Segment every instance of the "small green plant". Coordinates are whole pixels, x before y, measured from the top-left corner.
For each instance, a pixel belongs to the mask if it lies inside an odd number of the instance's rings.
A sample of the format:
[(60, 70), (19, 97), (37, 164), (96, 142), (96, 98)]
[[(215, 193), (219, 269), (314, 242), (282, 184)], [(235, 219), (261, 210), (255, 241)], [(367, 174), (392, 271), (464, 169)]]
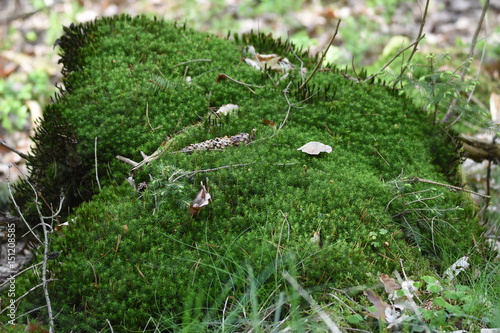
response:
[(459, 206), (444, 208), (443, 203), (445, 199), (445, 188), (455, 191), (467, 191), (457, 187), (450, 185), (416, 177), (405, 177), (401, 175), (388, 183), (391, 191), (395, 192), (393, 199), (391, 199), (386, 208), (397, 213), (392, 217), (401, 222), (401, 226), (408, 240), (419, 247), (422, 251), (435, 254), (440, 253), (451, 244), (446, 241), (446, 237), (438, 237), (438, 235), (444, 236), (446, 234), (458, 234), (461, 232), (455, 226), (455, 222), (458, 216), (466, 210), (471, 210), (470, 202), (464, 201), (463, 205)]
[[(429, 276), (422, 276), (422, 282), (413, 283), (417, 287), (424, 287), (426, 298), (422, 300), (422, 304), (419, 311), (429, 330), (433, 332), (454, 330), (460, 327), (474, 328), (485, 327), (490, 323), (493, 315), (491, 302), (486, 297), (478, 297), (477, 292), (468, 286), (459, 284), (447, 284), (443, 287), (439, 279)], [(425, 331), (421, 324), (416, 324), (413, 328), (414, 331)], [(411, 316), (407, 320), (408, 324), (415, 321), (415, 317)]]
[(27, 124), (29, 117), (29, 110), (26, 102), (30, 100), (36, 100), (40, 102), (45, 102), (49, 95), (53, 90), (49, 84), (49, 78), (45, 71), (41, 70), (36, 70), (29, 73), (17, 73), (13, 74), (4, 80), (0, 80), (0, 116), (1, 126), (6, 130), (10, 132), (23, 129)]
[[(388, 297), (378, 296), (372, 289), (366, 289), (364, 293), (372, 305), (366, 308), (365, 317), (358, 312), (348, 316), (348, 322), (360, 328), (366, 328), (365, 324), (370, 325), (370, 317), (377, 318), (380, 332), (392, 331), (413, 332), (447, 332), (459, 329), (476, 332), (481, 328), (490, 327), (495, 324), (494, 322), (498, 305), (496, 290), (486, 290), (484, 284), (498, 283), (498, 276), (491, 278), (492, 273), (486, 272), (473, 280), (467, 280), (468, 274), (459, 274), (469, 267), (469, 257), (465, 256), (458, 260), (443, 273), (444, 279), (435, 276), (423, 275), (416, 281), (406, 278), (402, 279), (398, 272), (394, 272), (399, 282), (385, 274), (380, 274), (379, 279), (383, 285)], [(351, 311), (360, 307), (352, 306)], [(496, 265), (495, 271), (500, 266)]]
[(382, 246), (387, 242), (387, 238), (388, 230), (382, 228), (377, 231), (371, 231), (369, 234), (370, 241), (370, 245), (371, 245), (377, 248)]

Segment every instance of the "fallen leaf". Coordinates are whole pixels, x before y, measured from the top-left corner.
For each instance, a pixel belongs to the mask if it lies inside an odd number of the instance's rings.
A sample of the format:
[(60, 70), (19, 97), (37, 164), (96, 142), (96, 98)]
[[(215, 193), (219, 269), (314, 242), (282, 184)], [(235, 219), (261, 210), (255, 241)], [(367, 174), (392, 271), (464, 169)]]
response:
[(250, 54), (251, 58), (244, 58), (244, 61), (253, 68), (259, 70), (270, 69), (274, 71), (281, 72), (287, 72), (294, 69), (294, 65), (286, 58), (284, 58), (276, 54), (262, 54), (256, 53), (254, 48), (252, 47), (250, 48), (244, 53)]
[(207, 192), (206, 188), (203, 183), (202, 181), (201, 183), (201, 190), (200, 190), (191, 204), (189, 208), (189, 213), (193, 216), (199, 213), (201, 209), (209, 204), (211, 199), (211, 195)]
[(267, 125), (272, 126), (274, 128), (276, 128), (276, 124), (272, 121), (262, 118), (262, 122)]
[(395, 282), (395, 279), (391, 278), (386, 274), (381, 274), (379, 278), (382, 283), (383, 283), (385, 290), (387, 294), (391, 295), (396, 291), (401, 289), (401, 286)]
[(444, 272), (444, 276), (448, 278), (451, 281), (460, 273), (468, 268), (469, 268), (470, 264), (468, 262), (469, 257), (465, 256), (459, 259)]
[(386, 309), (391, 309), (390, 305), (389, 305), (383, 301), (382, 300), (373, 290), (369, 289), (368, 289), (363, 292), (363, 293), (378, 311), (370, 313), (376, 318), (380, 320), (386, 321)]
[(310, 155), (317, 155), (321, 153), (322, 152), (331, 153), (332, 151), (332, 147), (328, 145), (322, 144), (324, 143), (318, 142), (313, 141), (308, 143), (297, 149), (301, 151)]
[(253, 68), (259, 70), (261, 70), (261, 68), (257, 62), (251, 59), (247, 58), (244, 58), (245, 62)]

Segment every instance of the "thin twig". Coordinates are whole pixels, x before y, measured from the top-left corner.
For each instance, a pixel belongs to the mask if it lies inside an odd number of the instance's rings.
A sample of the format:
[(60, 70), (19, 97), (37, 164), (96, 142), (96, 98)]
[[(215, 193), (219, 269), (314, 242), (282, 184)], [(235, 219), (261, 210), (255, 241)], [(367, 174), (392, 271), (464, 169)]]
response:
[(371, 75), (363, 81), (363, 83), (367, 82), (382, 72), (403, 53), (410, 48), (416, 46), (424, 37), (425, 39), (425, 35), (424, 35), (411, 44), (404, 48), (399, 50), (394, 56), (375, 73)]
[(211, 59), (194, 59), (196, 60), (192, 60), (184, 62), (171, 66), (171, 68), (177, 67), (180, 66), (191, 63), (196, 62), (210, 62), (213, 60)]
[(209, 169), (197, 170), (183, 173), (172, 180), (172, 182), (174, 182), (183, 177), (190, 177), (196, 174), (201, 173), (206, 173), (229, 168), (246, 166), (256, 164), (256, 162), (253, 162), (249, 163), (244, 163), (240, 164), (228, 165), (223, 166)]
[[(418, 34), (415, 42), (413, 43), (414, 45), (413, 49), (406, 63), (401, 70), (400, 75), (400, 77), (403, 77), (403, 75), (409, 66), (412, 59), (418, 48), (418, 45), (421, 39), (425, 38), (425, 34), (423, 34), (423, 29), (425, 25), (429, 6), (430, 0), (427, 0), (425, 6), (420, 25)], [(393, 88), (396, 86), (397, 82), (398, 81), (394, 82)]]
[[(42, 265), (42, 272), (41, 276), (42, 280), (42, 286), (46, 303), (49, 320), (49, 332), (52, 333), (54, 332), (54, 318), (52, 310), (51, 302), (48, 290), (48, 282), (50, 281), (47, 277), (47, 265), (49, 254), (49, 237), (47, 227), (53, 229), (52, 224), (55, 217), (59, 214), (62, 209), (65, 196), (61, 195), (60, 202), (58, 210), (48, 217), (44, 217), (40, 209), (40, 206), (38, 198), (38, 193), (32, 183), (26, 178), (26, 182), (31, 188), (35, 196), (34, 201), (35, 207), (40, 220), (44, 237), (43, 240), (44, 251)], [(50, 225), (45, 222), (45, 220), (52, 220)], [(19, 211), (22, 218), (25, 221), (23, 214)], [(40, 239), (37, 237), (38, 241)]]
[(95, 147), (94, 151), (95, 155), (95, 167), (96, 179), (99, 190), (101, 190), (101, 187), (98, 174), (98, 168), (97, 151), (97, 135), (95, 138)]
[[(489, 7), (489, 0), (485, 0), (481, 15), (475, 30), (471, 43), (468, 56), (467, 57), (467, 61), (464, 66), (460, 75), (461, 82), (464, 82), (466, 73), (469, 71), (469, 68), (473, 58), (478, 36), (482, 26), (487, 11)], [(453, 116), (455, 107), (458, 100), (457, 98), (454, 98), (451, 103), (449, 107), (447, 112), (441, 121), (441, 123), (449, 123), (452, 116)]]
[(299, 90), (302, 90), (305, 86), (312, 78), (315, 74), (321, 65), (329, 49), (333, 43), (334, 40), (338, 32), (339, 27), (341, 22), (341, 19), (339, 19), (334, 33), (330, 41), (322, 55), (318, 61), (314, 69), (304, 82), (302, 84), (299, 88)]
[[(33, 269), (42, 264), (40, 261), (39, 263), (32, 265), (26, 268), (21, 271), (19, 271), (10, 278), (13, 279), (19, 276), (25, 272), (29, 270)], [(7, 280), (0, 284), (0, 291), (1, 291), (3, 286), (11, 282), (8, 280)]]
[(24, 159), (29, 160), (29, 156), (28, 155), (21, 152), (15, 148), (11, 146), (2, 139), (0, 137), (0, 146), (3, 146), (8, 149), (12, 151), (17, 154)]
[(16, 201), (13, 195), (13, 192), (11, 188), (11, 184), (10, 177), (11, 179), (10, 173), (10, 169), (13, 165), (14, 166), (20, 171), (20, 169), (14, 164), (10, 164), (7, 179), (7, 189), (8, 187), (9, 196), (16, 210), (20, 217), (27, 227), (29, 231), (36, 239), (40, 244), (43, 244), (41, 240), (28, 223), (24, 217), (19, 206), (18, 206)]
[(386, 164), (390, 167), (390, 165), (387, 161), (376, 148), (377, 147), (373, 147), (375, 152), (379, 155)]
[[(259, 162), (249, 162), (251, 163), (246, 163), (229, 165), (208, 169), (189, 171), (190, 172), (185, 172), (176, 177), (169, 181), (174, 182), (178, 180), (183, 177), (190, 177), (196, 174), (201, 173), (206, 173), (220, 170), (235, 167), (241, 167), (256, 164), (263, 164)], [(271, 165), (283, 166), (290, 165), (294, 165), (298, 163), (277, 163)]]
[[(38, 288), (43, 286), (43, 284), (41, 283), (31, 288), (26, 292), (14, 301), (14, 303), (17, 303), (33, 291)], [(9, 309), (8, 307), (4, 307), (1, 311), (0, 309), (0, 314), (1, 314)], [(59, 281), (59, 279), (49, 279), (45, 282)]]
[(441, 183), (430, 180), (424, 179), (418, 177), (414, 177), (410, 180), (414, 182), (419, 182), (431, 184), (446, 187), (446, 188), (464, 192), (472, 194), (485, 198), (489, 198), (492, 196), (482, 194), (469, 190), (459, 187), (451, 185)]
[(245, 83), (237, 80), (233, 78), (228, 75), (220, 72), (217, 78), (217, 82), (221, 80), (228, 79), (234, 82), (245, 86), (255, 94), (255, 93), (250, 87), (258, 88), (262, 88), (265, 86), (254, 85)]
[(111, 332), (112, 333), (114, 333), (113, 327), (112, 326), (109, 320), (110, 319), (106, 319), (106, 321), (110, 328)]
[(301, 101), (294, 103), (290, 103), (290, 102), (287, 96), (289, 86), (290, 86), (292, 82), (291, 81), (283, 91), (283, 94), (287, 102), (288, 106), (287, 112), (284, 119), (281, 123), (280, 125), (275, 131), (269, 138), (271, 138), (278, 134), (279, 132), (283, 127), (287, 121), (290, 114), (291, 110), (293, 107), (298, 108), (302, 108), (297, 106), (298, 105), (305, 102), (310, 99), (321, 91), (321, 89), (317, 91), (305, 99)]
[(139, 165), (139, 163), (132, 160), (128, 158), (118, 155), (117, 154), (116, 158), (121, 161), (132, 166), (133, 167), (135, 167)]

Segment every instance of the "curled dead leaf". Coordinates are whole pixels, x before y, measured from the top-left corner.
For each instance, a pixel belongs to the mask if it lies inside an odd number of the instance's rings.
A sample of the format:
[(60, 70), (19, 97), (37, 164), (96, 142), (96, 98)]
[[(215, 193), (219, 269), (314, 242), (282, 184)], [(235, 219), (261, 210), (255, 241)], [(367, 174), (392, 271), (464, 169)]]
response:
[(261, 70), (270, 69), (277, 72), (287, 72), (294, 69), (295, 66), (286, 58), (280, 56), (276, 54), (262, 54), (256, 53), (254, 48), (249, 46), (244, 53), (250, 57), (244, 58), (244, 61), (253, 68), (257, 70)]
[(376, 309), (376, 312), (371, 312), (372, 316), (380, 320), (386, 321), (386, 311), (387, 309), (391, 310), (391, 306), (384, 302), (373, 290), (369, 289), (368, 289), (363, 292), (363, 293), (373, 305)]
[(205, 185), (201, 181), (201, 189), (198, 193), (193, 201), (189, 207), (189, 213), (193, 216), (198, 214), (202, 208), (206, 206), (210, 203), (211, 197), (211, 196), (206, 189)]
[(444, 277), (448, 278), (450, 282), (451, 281), (460, 273), (464, 271), (470, 267), (470, 265), (468, 261), (469, 257), (465, 256), (464, 256), (459, 259), (444, 272)]
[(322, 152), (331, 153), (332, 151), (332, 147), (328, 145), (326, 145), (320, 142), (312, 141), (308, 143), (297, 149), (301, 151), (310, 155), (317, 155), (321, 153)]
[(395, 279), (391, 278), (386, 274), (381, 274), (379, 278), (380, 280), (383, 284), (386, 292), (390, 295), (394, 293), (396, 291), (401, 289), (401, 287), (400, 285), (396, 283)]
[(276, 124), (272, 121), (268, 120), (264, 118), (261, 119), (263, 123), (270, 126), (274, 128), (276, 128)]

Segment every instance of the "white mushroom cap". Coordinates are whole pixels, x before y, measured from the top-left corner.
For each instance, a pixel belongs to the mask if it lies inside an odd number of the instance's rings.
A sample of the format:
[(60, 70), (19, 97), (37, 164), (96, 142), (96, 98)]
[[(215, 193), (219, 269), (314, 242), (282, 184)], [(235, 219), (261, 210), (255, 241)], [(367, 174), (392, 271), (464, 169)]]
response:
[(301, 151), (310, 155), (317, 155), (321, 153), (322, 152), (331, 153), (332, 151), (332, 147), (328, 145), (322, 144), (324, 143), (318, 142), (313, 141), (308, 143), (297, 149)]

